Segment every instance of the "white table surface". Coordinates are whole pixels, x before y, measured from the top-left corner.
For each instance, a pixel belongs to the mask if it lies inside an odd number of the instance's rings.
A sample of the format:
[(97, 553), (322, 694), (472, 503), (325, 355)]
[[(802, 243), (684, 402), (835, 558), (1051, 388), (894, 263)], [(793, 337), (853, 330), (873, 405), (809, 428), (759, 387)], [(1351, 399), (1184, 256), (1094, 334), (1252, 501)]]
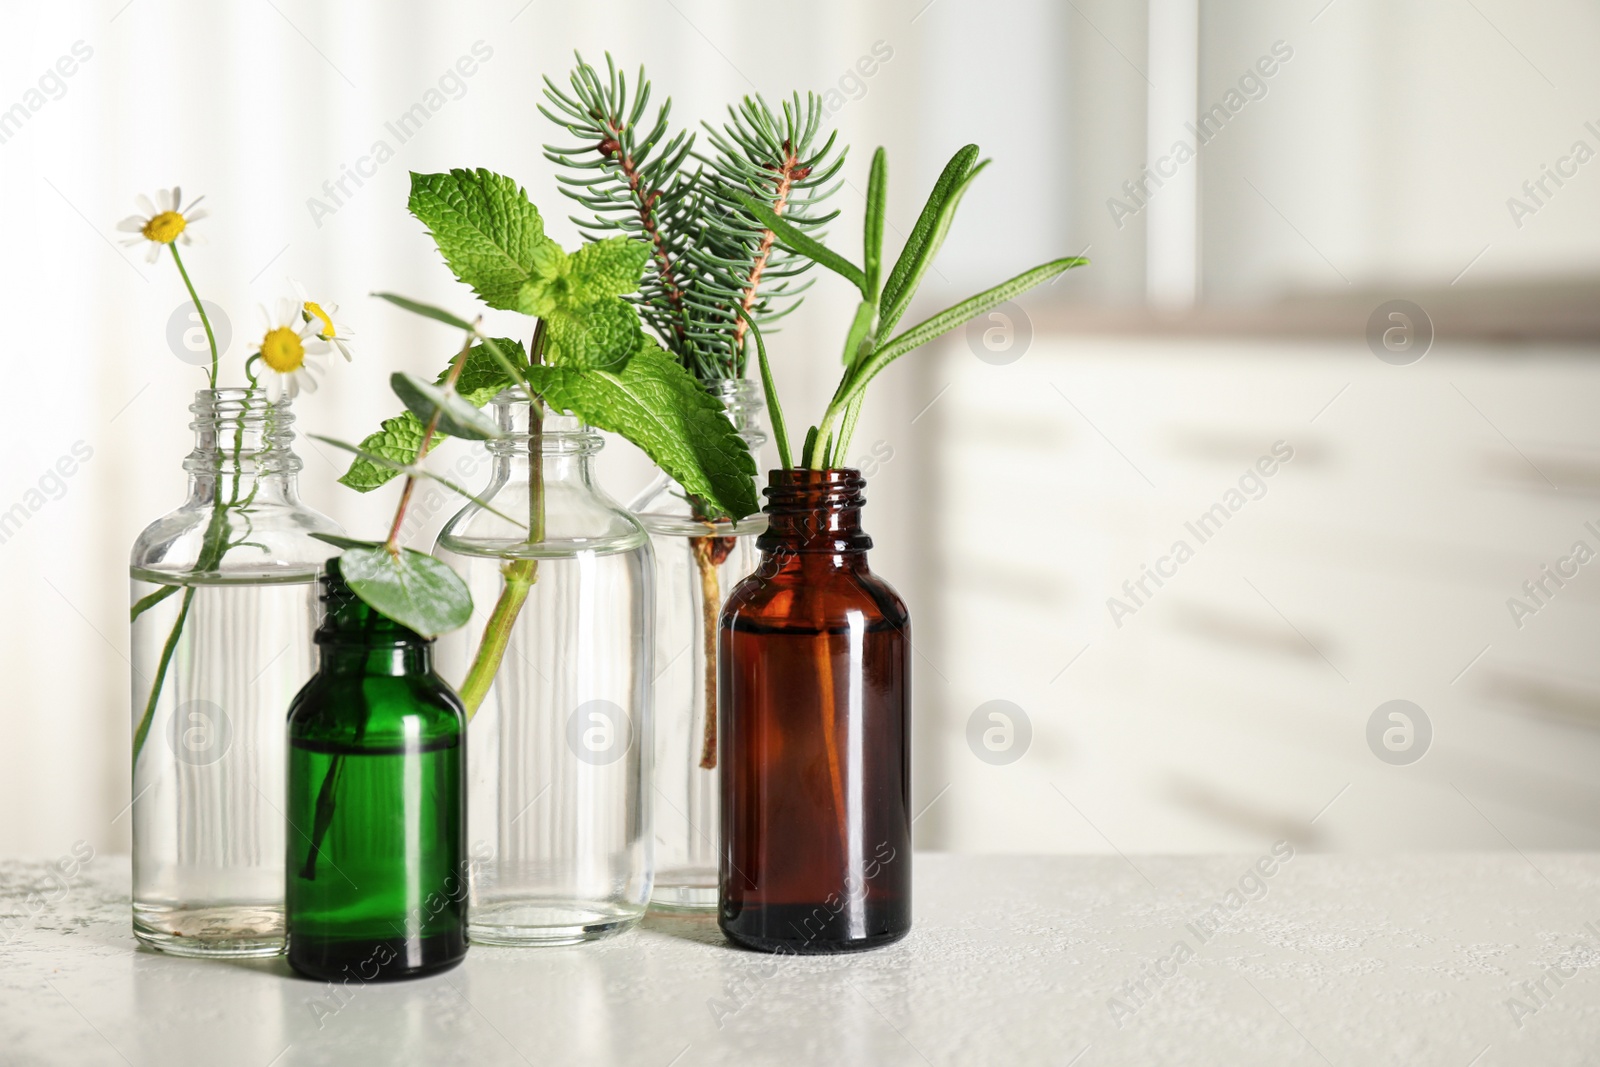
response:
[[(774, 957), (733, 950), (710, 921), (651, 916), (630, 934), (585, 946), (522, 950), (473, 947), (464, 965), (439, 977), (352, 989), (335, 1001), (328, 987), (294, 977), (281, 959), (235, 963), (183, 960), (136, 949), (127, 916), (129, 873), (125, 857), (96, 857), (64, 893), (38, 861), (0, 863), (0, 916), (11, 915), (0, 951), (0, 1063), (89, 1065), (610, 1064), (1002, 1065), (1306, 1064), (1477, 1067), (1600, 1064), (1600, 854), (1505, 854), (1386, 857), (1296, 855), (1204, 945), (1186, 923), (1236, 886), (1255, 858), (917, 856), (915, 928), (903, 942), (875, 952), (833, 957)], [(1139, 1007), (1117, 988), (1164, 966), (1176, 974), (1147, 984), (1153, 998)], [(1120, 994), (1133, 1011), (1114, 1022), (1107, 1002)], [(23, 903), (31, 891), (58, 898), (33, 912)], [(1542, 980), (1550, 996), (1534, 998), (1517, 984)], [(1194, 951), (1181, 964), (1172, 953), (1180, 940)], [(1532, 1008), (1513, 1018), (1512, 997)]]

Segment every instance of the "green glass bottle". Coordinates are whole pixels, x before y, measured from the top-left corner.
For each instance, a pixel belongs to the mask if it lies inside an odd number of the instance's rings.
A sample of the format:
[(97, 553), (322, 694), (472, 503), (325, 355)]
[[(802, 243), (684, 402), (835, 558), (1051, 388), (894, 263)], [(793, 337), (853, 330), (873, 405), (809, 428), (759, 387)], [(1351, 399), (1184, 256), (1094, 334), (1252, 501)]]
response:
[(291, 703), (288, 716), (287, 957), (294, 970), (319, 980), (367, 982), (418, 976), (455, 966), (466, 954), (465, 775), (464, 713), (458, 697), (432, 669), (432, 641), (372, 610), (344, 585), (337, 558), (328, 561), (322, 583), (326, 616), (316, 635), (321, 667)]

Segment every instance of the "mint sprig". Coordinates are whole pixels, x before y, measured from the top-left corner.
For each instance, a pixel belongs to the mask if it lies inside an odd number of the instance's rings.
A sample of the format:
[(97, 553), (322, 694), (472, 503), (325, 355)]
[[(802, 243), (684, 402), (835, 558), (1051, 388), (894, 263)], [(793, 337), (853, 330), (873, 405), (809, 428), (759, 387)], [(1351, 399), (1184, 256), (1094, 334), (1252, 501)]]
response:
[(760, 510), (754, 486), (755, 463), (717, 400), (654, 341), (645, 339), (633, 357), (619, 370), (534, 365), (526, 370), (530, 384), (553, 409), (569, 411), (591, 425), (617, 433), (638, 446), (688, 493), (712, 503), (729, 515), (744, 517)]

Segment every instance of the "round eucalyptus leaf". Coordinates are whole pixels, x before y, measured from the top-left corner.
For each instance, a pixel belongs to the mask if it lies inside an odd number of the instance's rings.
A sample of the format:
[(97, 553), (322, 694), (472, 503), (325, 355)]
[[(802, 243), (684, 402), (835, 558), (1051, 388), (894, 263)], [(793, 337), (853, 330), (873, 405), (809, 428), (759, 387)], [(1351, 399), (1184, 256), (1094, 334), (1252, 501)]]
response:
[(438, 414), (438, 429), (442, 434), (469, 440), (491, 440), (505, 436), (495, 421), (453, 390), (442, 388), (413, 375), (397, 371), (390, 377), (391, 388), (413, 414), (425, 425)]
[(341, 557), (340, 569), (347, 584), (360, 599), (382, 615), (428, 638), (460, 628), (470, 619), (473, 607), (470, 591), (460, 577), (443, 561), (411, 549), (403, 549), (398, 556), (380, 547), (348, 549)]

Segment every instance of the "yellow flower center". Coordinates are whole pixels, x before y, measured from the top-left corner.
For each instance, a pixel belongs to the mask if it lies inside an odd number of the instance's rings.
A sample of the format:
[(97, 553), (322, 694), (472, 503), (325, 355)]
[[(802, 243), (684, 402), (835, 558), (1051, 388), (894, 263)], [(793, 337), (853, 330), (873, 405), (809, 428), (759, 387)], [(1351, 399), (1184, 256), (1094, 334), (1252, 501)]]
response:
[(333, 320), (316, 302), (306, 301), (303, 306), (308, 315), (320, 321), (322, 326), (319, 332), (319, 337), (324, 340), (332, 340), (336, 333)]
[(142, 235), (150, 241), (165, 244), (171, 244), (186, 228), (186, 219), (177, 211), (165, 211), (156, 215), (147, 222), (142, 230)]
[(305, 351), (300, 338), (294, 331), (287, 327), (280, 326), (270, 330), (263, 339), (260, 351), (263, 360), (270, 369), (280, 374), (288, 374), (298, 370), (303, 366), (305, 359)]

